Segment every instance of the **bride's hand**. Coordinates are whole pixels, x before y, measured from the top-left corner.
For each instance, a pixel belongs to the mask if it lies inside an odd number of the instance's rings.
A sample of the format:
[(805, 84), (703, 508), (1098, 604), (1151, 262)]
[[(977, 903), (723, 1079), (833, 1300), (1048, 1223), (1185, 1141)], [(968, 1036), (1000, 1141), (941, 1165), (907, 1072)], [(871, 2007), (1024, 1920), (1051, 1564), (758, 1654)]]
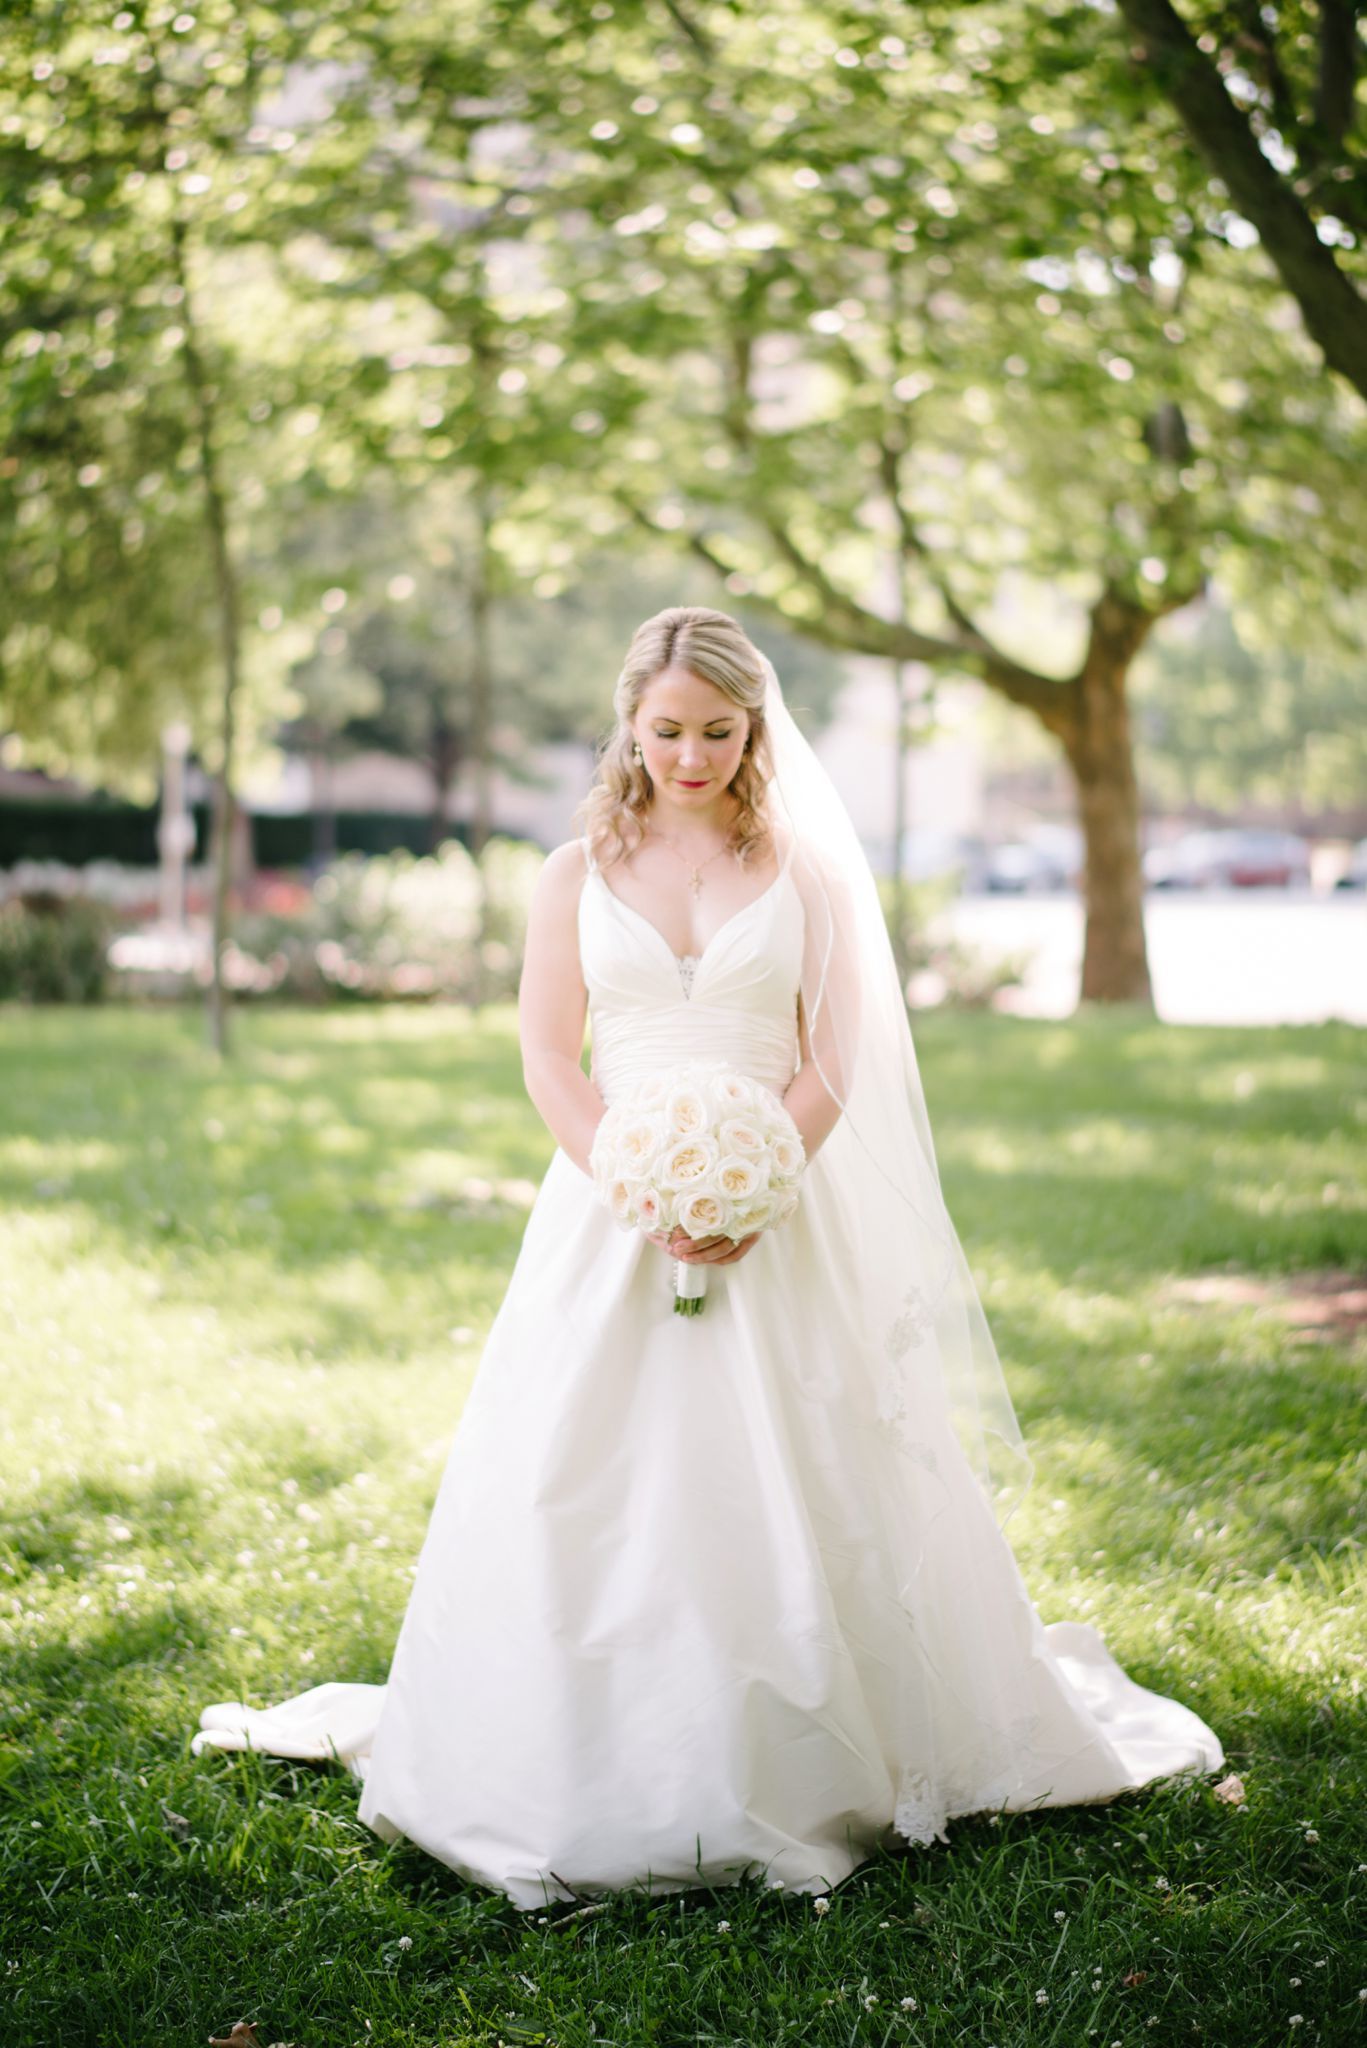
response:
[(694, 1240), (681, 1231), (675, 1231), (672, 1238), (664, 1232), (645, 1233), (649, 1241), (657, 1245), (673, 1258), (680, 1258), (689, 1263), (731, 1263), (745, 1256), (762, 1235), (758, 1230), (736, 1241), (724, 1235)]

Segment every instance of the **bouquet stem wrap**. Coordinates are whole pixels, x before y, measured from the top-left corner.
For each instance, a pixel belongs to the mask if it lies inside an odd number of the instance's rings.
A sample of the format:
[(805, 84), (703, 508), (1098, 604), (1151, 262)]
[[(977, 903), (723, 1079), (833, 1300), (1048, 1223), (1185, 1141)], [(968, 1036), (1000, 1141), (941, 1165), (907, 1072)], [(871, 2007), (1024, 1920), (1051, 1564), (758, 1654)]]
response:
[(674, 1311), (679, 1314), (695, 1316), (701, 1313), (707, 1289), (706, 1266), (677, 1259), (674, 1266)]

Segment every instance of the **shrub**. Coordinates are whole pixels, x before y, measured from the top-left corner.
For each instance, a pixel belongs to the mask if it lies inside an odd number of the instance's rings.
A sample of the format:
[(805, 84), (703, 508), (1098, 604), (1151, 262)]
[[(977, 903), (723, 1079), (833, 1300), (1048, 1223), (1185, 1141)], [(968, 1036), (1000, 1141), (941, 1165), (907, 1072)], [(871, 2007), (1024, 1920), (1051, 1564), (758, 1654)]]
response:
[(112, 924), (106, 907), (89, 899), (52, 892), (32, 891), (0, 902), (0, 998), (33, 1002), (95, 1002), (105, 994), (108, 978), (107, 952)]
[(403, 849), (384, 856), (342, 855), (316, 878), (310, 895), (294, 913), (259, 913), (240, 918), (225, 971), (241, 993), (283, 995), (295, 1000), (441, 998), (475, 1004), (503, 999), (516, 993), (531, 890), (544, 856), (530, 844), (494, 837), (476, 861), (460, 841), (446, 840), (433, 855), (417, 856)]

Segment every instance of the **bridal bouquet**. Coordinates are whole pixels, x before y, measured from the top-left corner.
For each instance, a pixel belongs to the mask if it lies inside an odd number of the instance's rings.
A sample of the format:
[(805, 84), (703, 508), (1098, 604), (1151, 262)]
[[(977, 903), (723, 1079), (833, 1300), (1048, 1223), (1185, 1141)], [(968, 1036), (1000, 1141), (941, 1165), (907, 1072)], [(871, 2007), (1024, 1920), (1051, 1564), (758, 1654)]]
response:
[[(608, 1108), (595, 1133), (589, 1160), (597, 1192), (622, 1228), (670, 1232), (678, 1226), (694, 1241), (722, 1234), (736, 1239), (786, 1220), (798, 1206), (798, 1184), (806, 1162), (802, 1139), (787, 1110), (773, 1091), (720, 1061), (694, 1061), (651, 1074)], [(707, 1264), (675, 1261), (675, 1313), (700, 1314), (707, 1287)]]

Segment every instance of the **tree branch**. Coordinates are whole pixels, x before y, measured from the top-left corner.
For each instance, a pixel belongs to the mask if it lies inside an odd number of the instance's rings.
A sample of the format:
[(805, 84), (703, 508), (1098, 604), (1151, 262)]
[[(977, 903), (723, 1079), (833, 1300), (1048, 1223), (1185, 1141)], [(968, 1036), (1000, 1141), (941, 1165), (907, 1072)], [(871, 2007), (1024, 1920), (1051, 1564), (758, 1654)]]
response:
[(1328, 364), (1367, 398), (1367, 303), (1337, 264), (1331, 249), (1320, 241), (1310, 213), (1264, 155), (1248, 121), (1229, 96), (1218, 70), (1197, 44), (1188, 27), (1169, 0), (1117, 0), (1123, 16), (1143, 44), (1142, 54), (1203, 158), (1224, 183), (1239, 210), (1255, 227), (1283, 283), (1297, 300), (1307, 327)]
[[(982, 680), (1014, 702), (1033, 712), (1050, 731), (1060, 735), (1072, 724), (1076, 677), (1057, 679), (1032, 670), (987, 645), (935, 636), (868, 610), (830, 580), (826, 572), (803, 551), (787, 529), (771, 514), (755, 514), (800, 586), (819, 601), (816, 613), (798, 618), (761, 593), (747, 592), (747, 599), (790, 630), (796, 628), (836, 651), (874, 655), (893, 660), (921, 661), (940, 668), (952, 667)], [(690, 551), (725, 581), (735, 572), (702, 529), (694, 527), (682, 536)], [(679, 530), (661, 525), (620, 486), (615, 496), (637, 524), (654, 538), (679, 543)]]

